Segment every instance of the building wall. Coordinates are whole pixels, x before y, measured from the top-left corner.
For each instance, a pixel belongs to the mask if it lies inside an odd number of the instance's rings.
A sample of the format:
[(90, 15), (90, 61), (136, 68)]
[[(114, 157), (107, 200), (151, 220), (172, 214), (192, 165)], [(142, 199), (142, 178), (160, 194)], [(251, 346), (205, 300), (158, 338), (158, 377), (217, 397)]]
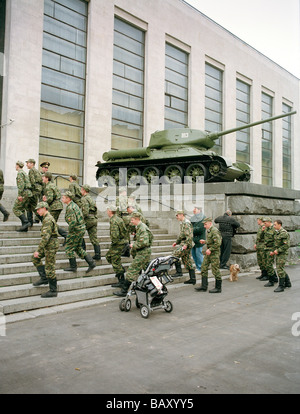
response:
[[(205, 130), (205, 62), (210, 63), (223, 71), (223, 128), (228, 129), (236, 126), (236, 78), (251, 85), (251, 121), (261, 120), (261, 93), (264, 92), (273, 97), (274, 104), (273, 115), (281, 114), (283, 102), (299, 112), (292, 119), (292, 159), (293, 177), (292, 188), (300, 189), (300, 166), (298, 160), (300, 154), (299, 133), (300, 129), (299, 110), (299, 80), (281, 67), (181, 0), (89, 0), (87, 59), (84, 155), (84, 182), (96, 187), (96, 162), (102, 159), (103, 152), (111, 149), (112, 83), (114, 16), (118, 16), (146, 32), (145, 49), (144, 146), (148, 144), (151, 133), (164, 128), (165, 72), (165, 42), (169, 43), (189, 53), (189, 102), (188, 119), (189, 127)], [(6, 0), (5, 73), (3, 88), (2, 122), (10, 118), (14, 119), (13, 123), (2, 128), (1, 143), (1, 167), (4, 171), (6, 185), (15, 185), (15, 162), (19, 159), (24, 161), (30, 157), (38, 160), (39, 151), (40, 101), (43, 32), (43, 0)], [(273, 186), (282, 187), (282, 119), (273, 123), (274, 140), (273, 145)], [(251, 128), (250, 137), (251, 147), (250, 162), (253, 167), (252, 182), (261, 184), (261, 126)], [(223, 155), (235, 161), (236, 148), (235, 133), (223, 137)]]

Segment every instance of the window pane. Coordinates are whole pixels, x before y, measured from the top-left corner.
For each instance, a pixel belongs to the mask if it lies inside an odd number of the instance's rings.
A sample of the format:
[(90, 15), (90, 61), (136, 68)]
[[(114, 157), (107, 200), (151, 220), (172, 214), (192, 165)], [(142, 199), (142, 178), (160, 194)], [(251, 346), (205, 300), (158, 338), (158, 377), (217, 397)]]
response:
[[(236, 84), (236, 119), (237, 127), (242, 126), (250, 122), (250, 86), (247, 84), (237, 79)], [(244, 129), (246, 130), (236, 132), (236, 161), (250, 163), (250, 129)]]

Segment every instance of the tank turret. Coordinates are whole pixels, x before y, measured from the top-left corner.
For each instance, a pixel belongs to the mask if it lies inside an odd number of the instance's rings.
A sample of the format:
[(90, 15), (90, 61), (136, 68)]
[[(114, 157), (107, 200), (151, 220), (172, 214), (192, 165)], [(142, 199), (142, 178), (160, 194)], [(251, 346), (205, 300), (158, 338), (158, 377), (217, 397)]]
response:
[(96, 178), (110, 178), (114, 183), (119, 184), (120, 169), (127, 168), (127, 181), (136, 178), (141, 179), (141, 183), (170, 182), (181, 182), (184, 176), (187, 182), (195, 182), (198, 177), (203, 177), (205, 182), (234, 181), (250, 181), (251, 167), (248, 163), (239, 162), (233, 163), (228, 159), (211, 150), (219, 137), (258, 125), (296, 114), (297, 111), (293, 111), (223, 131), (210, 133), (199, 130), (186, 128), (180, 128), (157, 131), (151, 135), (148, 147), (108, 151), (103, 154), (104, 163), (98, 162), (96, 166), (98, 167)]

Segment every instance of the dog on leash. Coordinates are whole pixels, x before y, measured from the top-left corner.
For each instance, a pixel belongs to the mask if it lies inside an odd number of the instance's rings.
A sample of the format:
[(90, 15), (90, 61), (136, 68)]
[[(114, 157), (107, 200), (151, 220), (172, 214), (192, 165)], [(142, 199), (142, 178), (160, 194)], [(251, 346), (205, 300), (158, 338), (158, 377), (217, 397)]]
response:
[(238, 273), (240, 272), (240, 268), (238, 264), (232, 264), (230, 267), (230, 274), (229, 281), (233, 282), (238, 280)]

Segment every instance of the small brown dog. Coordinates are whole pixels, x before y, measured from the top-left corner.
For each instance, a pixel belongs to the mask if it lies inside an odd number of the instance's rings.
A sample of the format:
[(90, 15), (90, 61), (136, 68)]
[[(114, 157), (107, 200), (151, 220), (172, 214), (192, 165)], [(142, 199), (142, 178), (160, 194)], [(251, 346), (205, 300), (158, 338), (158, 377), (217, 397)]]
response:
[(238, 280), (238, 273), (240, 272), (240, 268), (238, 264), (232, 264), (230, 267), (230, 274), (229, 281), (233, 282)]

